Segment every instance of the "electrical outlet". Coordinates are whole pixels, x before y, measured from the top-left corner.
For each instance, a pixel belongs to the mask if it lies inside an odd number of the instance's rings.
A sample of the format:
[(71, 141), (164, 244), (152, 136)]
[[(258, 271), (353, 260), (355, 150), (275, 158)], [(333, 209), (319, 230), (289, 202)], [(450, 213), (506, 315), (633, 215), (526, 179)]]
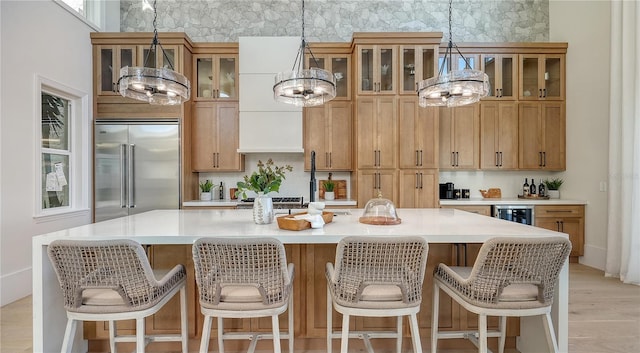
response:
[(607, 183), (604, 181), (600, 181), (599, 186), (600, 192), (606, 192), (607, 190)]

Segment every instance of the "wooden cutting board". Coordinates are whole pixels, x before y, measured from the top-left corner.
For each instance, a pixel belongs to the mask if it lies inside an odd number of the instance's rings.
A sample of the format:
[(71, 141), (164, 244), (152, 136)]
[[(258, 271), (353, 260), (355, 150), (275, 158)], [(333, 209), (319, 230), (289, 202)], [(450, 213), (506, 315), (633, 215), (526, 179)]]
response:
[[(346, 180), (332, 180), (335, 184), (334, 190), (335, 198), (336, 199), (346, 199), (347, 197), (347, 184)], [(318, 184), (319, 196), (320, 198), (324, 199), (325, 188), (324, 187), (324, 182), (328, 180), (318, 180)]]

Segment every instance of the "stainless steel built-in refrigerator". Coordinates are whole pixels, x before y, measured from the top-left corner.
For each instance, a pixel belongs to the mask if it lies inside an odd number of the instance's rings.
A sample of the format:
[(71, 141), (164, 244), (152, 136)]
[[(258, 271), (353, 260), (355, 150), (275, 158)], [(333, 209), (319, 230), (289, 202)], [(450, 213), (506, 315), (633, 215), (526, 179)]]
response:
[(94, 193), (96, 222), (157, 209), (179, 209), (180, 158), (179, 149), (179, 126), (177, 121), (137, 121), (133, 122), (111, 121), (98, 121), (95, 126), (95, 178)]

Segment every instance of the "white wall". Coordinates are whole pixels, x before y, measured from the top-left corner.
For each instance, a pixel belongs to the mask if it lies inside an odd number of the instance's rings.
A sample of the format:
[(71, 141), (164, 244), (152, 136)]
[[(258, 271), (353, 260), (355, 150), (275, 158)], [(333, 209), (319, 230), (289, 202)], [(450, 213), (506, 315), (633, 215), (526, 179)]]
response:
[(36, 74), (75, 89), (92, 95), (92, 66), (91, 47), (89, 34), (93, 29), (52, 1), (4, 1), (0, 2), (1, 53), (0, 124), (0, 159), (1, 163), (0, 180), (0, 299), (2, 306), (31, 293), (31, 236), (91, 222), (90, 211), (73, 217), (47, 221), (35, 221), (33, 217), (36, 181), (40, 174), (35, 169), (35, 132), (39, 127), (35, 113), (36, 92), (35, 79)]
[(569, 1), (551, 0), (549, 5), (550, 9), (550, 41), (569, 42), (567, 57), (567, 169), (564, 175), (566, 181), (562, 188), (565, 197), (585, 199), (589, 202), (586, 208), (585, 245), (585, 255), (579, 262), (604, 270), (606, 249), (606, 234), (608, 209), (607, 202), (607, 193), (600, 189), (602, 183), (607, 184), (608, 176), (608, 138), (610, 67), (610, 2), (601, 0), (597, 1)]

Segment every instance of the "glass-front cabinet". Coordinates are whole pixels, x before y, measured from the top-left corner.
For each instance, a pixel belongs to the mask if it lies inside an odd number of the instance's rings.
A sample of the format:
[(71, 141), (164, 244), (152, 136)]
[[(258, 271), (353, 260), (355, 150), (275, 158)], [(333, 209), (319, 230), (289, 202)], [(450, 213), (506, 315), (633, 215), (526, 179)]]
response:
[(161, 50), (160, 46), (156, 46), (156, 50), (151, 50), (150, 46), (138, 46), (138, 65), (147, 67), (164, 68), (172, 69), (177, 72), (181, 72), (181, 64), (179, 54), (179, 47), (171, 45), (163, 45)]
[(398, 47), (394, 45), (357, 45), (357, 62), (356, 66), (358, 71), (356, 76), (357, 94), (395, 94), (397, 91), (396, 85), (397, 79), (397, 59), (395, 53)]
[(126, 46), (124, 45), (100, 45), (96, 47), (97, 53), (96, 57), (97, 91), (97, 95), (118, 95), (117, 89), (116, 85), (120, 74), (120, 68), (126, 66), (135, 66), (137, 63), (136, 57), (137, 51), (135, 45)]
[(215, 54), (217, 55), (204, 54), (194, 55), (195, 78), (192, 84), (196, 94), (193, 95), (195, 100), (215, 100), (219, 99), (226, 100), (238, 100), (238, 54)]
[(404, 94), (415, 95), (417, 90), (417, 83), (421, 81), (432, 77), (437, 74), (437, 62), (436, 57), (438, 50), (438, 45), (422, 46), (404, 45), (399, 47), (400, 59), (399, 76), (400, 80), (399, 89), (399, 94)]
[(517, 54), (483, 54), (481, 57), (481, 70), (488, 75), (490, 85), (489, 96), (482, 99), (516, 100), (517, 96)]
[(314, 54), (313, 57), (307, 55), (306, 68), (310, 68), (315, 67), (327, 70), (334, 74), (336, 81), (336, 100), (350, 100), (351, 85), (350, 81), (351, 71), (350, 55), (346, 54), (322, 54), (318, 55)]
[(519, 99), (524, 100), (563, 100), (565, 96), (565, 85), (564, 78), (565, 72), (564, 55), (548, 54), (520, 54), (520, 60), (519, 71), (520, 76)]

